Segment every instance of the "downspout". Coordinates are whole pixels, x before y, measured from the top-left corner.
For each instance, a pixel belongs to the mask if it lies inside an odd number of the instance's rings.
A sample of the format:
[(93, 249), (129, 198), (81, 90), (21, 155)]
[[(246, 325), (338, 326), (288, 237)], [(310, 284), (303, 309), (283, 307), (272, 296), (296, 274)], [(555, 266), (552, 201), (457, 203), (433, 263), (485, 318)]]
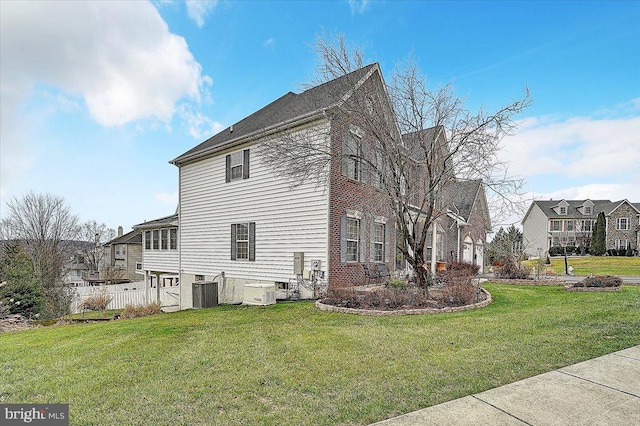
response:
[(437, 246), (436, 248), (437, 240), (437, 221), (434, 221), (432, 227), (432, 243), (431, 264), (431, 272), (434, 276), (436, 272), (436, 258)]
[(456, 261), (458, 261), (459, 263), (461, 256), (461, 251), (460, 253), (461, 248), (460, 241), (460, 224), (458, 220), (456, 220), (457, 230), (457, 250)]

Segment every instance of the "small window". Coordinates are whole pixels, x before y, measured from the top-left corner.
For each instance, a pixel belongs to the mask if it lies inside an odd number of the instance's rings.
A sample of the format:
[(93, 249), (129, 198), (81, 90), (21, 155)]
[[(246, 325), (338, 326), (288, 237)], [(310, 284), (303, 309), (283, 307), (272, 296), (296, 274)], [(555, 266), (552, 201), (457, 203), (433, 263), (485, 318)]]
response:
[(160, 239), (160, 231), (156, 229), (157, 230), (153, 230), (153, 248), (154, 250), (158, 250), (160, 246), (159, 237)]
[(244, 150), (235, 152), (226, 156), (226, 182), (230, 182), (236, 180), (245, 179), (249, 179), (249, 163), (250, 153), (248, 148)]
[(172, 228), (169, 230), (170, 244), (169, 248), (172, 250), (176, 250), (177, 248), (177, 230), (176, 228)]
[(142, 263), (143, 262), (136, 262), (136, 271), (142, 271), (143, 268)]
[(346, 245), (346, 262), (357, 262), (359, 258), (359, 250), (360, 220), (353, 218), (347, 218)]
[(618, 218), (617, 221), (617, 230), (628, 230), (629, 228), (629, 222), (628, 218)]
[(255, 261), (255, 222), (251, 222), (247, 223), (231, 224), (231, 260), (244, 260)]
[(203, 275), (195, 275), (195, 281), (203, 281), (205, 280), (205, 276)]
[(385, 224), (381, 223), (374, 223), (373, 248), (373, 258), (374, 262), (384, 262), (385, 242)]
[(146, 250), (150, 250), (151, 248), (151, 241), (152, 243), (151, 235), (151, 231), (145, 231), (144, 236), (145, 244), (145, 248)]
[(168, 247), (168, 230), (166, 229), (162, 229), (161, 232), (161, 248), (162, 250), (166, 250)]
[(567, 213), (567, 208), (563, 206), (559, 208), (561, 209), (560, 210), (559, 214), (562, 215), (566, 215)]
[(591, 215), (592, 213), (592, 207), (590, 206), (585, 206), (584, 209), (584, 214), (587, 215)]
[(362, 180), (363, 175), (362, 170), (362, 166), (363, 150), (361, 138), (352, 132), (348, 132), (343, 143), (343, 175), (350, 179), (359, 181)]

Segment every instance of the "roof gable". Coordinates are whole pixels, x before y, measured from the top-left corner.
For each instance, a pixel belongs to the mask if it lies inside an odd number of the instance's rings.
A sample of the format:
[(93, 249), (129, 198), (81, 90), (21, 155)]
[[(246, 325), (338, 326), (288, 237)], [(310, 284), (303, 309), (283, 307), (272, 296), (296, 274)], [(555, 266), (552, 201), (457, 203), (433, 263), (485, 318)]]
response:
[(333, 80), (311, 88), (298, 94), (290, 92), (210, 138), (171, 161), (175, 165), (200, 158), (200, 157), (241, 142), (252, 136), (265, 134), (269, 130), (290, 122), (323, 113), (327, 109), (338, 105), (345, 101), (372, 73), (379, 70), (378, 64), (374, 63)]

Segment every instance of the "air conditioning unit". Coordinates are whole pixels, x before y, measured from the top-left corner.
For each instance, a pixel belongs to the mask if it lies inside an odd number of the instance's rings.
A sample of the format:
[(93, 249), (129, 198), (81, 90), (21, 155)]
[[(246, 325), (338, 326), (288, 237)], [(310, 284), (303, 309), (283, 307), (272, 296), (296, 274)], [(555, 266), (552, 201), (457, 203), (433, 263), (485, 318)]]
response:
[(275, 284), (261, 284), (253, 283), (244, 285), (244, 293), (243, 304), (252, 305), (270, 305), (276, 303), (276, 289)]

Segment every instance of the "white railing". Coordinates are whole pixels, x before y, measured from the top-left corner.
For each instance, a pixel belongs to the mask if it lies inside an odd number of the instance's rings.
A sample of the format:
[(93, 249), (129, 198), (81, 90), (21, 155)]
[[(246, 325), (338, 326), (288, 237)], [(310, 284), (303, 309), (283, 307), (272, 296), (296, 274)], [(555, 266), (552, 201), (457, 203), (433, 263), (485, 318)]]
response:
[[(95, 295), (105, 294), (111, 297), (111, 301), (107, 307), (108, 310), (124, 309), (125, 305), (142, 305), (155, 302), (157, 299), (157, 288), (146, 289), (137, 285), (135, 289), (124, 290), (120, 288), (107, 288), (101, 286), (99, 287), (94, 287), (76, 288), (77, 297), (72, 304), (71, 309), (72, 313), (79, 313), (78, 306), (88, 298)], [(179, 306), (179, 287), (175, 286), (173, 287), (160, 287), (160, 295), (161, 307)]]

